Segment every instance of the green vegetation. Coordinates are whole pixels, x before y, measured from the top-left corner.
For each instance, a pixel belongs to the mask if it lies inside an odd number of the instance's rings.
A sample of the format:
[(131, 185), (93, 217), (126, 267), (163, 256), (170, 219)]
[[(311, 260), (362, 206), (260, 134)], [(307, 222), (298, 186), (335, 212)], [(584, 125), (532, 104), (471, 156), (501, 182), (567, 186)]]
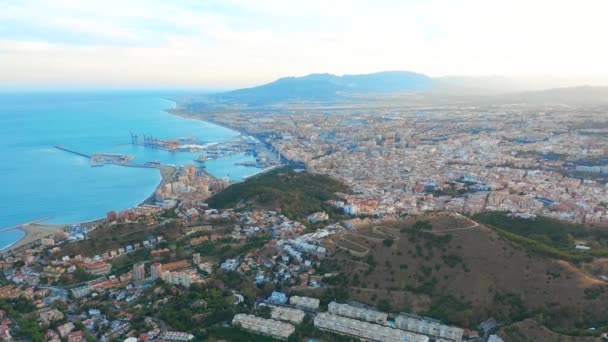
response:
[(379, 299), (377, 306), (378, 310), (382, 311), (383, 312), (391, 312), (392, 307), (389, 301), (385, 299), (381, 299), (380, 301)]
[(19, 338), (23, 338), (23, 339), (35, 342), (41, 342), (45, 341), (43, 332), (38, 324), (35, 320), (29, 319), (25, 317), (18, 318), (16, 321), (19, 328), (16, 333), (14, 337)]
[[(230, 291), (225, 290), (221, 290), (212, 284), (196, 284), (191, 287), (190, 291), (182, 295), (174, 297), (163, 306), (158, 315), (169, 327), (176, 330), (189, 332), (197, 336), (204, 335), (203, 327), (208, 327), (225, 322), (229, 322), (235, 314), (244, 310), (244, 306), (237, 306), (233, 305), (234, 297)], [(161, 295), (157, 298), (161, 299), (165, 296)], [(193, 305), (193, 303), (202, 303), (199, 305)]]
[(499, 320), (513, 322), (522, 320), (529, 317), (530, 313), (523, 299), (518, 294), (503, 292), (497, 292), (494, 297), (494, 302), (492, 315)]
[(27, 315), (33, 312), (36, 308), (31, 301), (23, 297), (9, 300), (5, 299), (0, 299), (0, 309), (5, 310), (7, 316), (15, 319), (19, 329), (13, 334), (13, 337), (26, 339), (30, 341), (39, 342), (45, 341), (42, 331), (36, 320), (28, 318)]
[(589, 300), (593, 300), (598, 298), (603, 294), (605, 290), (605, 286), (594, 286), (592, 287), (586, 288), (584, 291), (585, 295), (585, 299)]
[(231, 258), (248, 253), (250, 251), (262, 248), (270, 239), (270, 235), (260, 235), (247, 238), (246, 243), (233, 243), (230, 238), (224, 239), (217, 241), (206, 241), (192, 248), (194, 252), (199, 253), (203, 256), (212, 256), (220, 259)]
[(172, 221), (166, 224), (151, 226), (147, 226), (141, 223), (125, 223), (107, 226), (100, 229), (96, 229), (89, 234), (89, 239), (70, 243), (64, 246), (60, 251), (60, 255), (76, 256), (74, 255), (92, 256), (97, 254), (101, 254), (107, 251), (142, 241), (152, 235), (156, 236), (161, 234), (167, 241), (179, 239), (182, 235), (182, 226), (176, 221)]
[(206, 337), (211, 337), (217, 340), (223, 340), (237, 342), (265, 342), (278, 341), (273, 338), (255, 334), (253, 334), (241, 329), (233, 327), (218, 327), (220, 326), (207, 329), (208, 336)]
[(112, 259), (110, 263), (112, 267), (112, 272), (115, 274), (122, 274), (132, 270), (133, 265), (138, 262), (149, 260), (150, 254), (150, 250), (143, 248), (135, 251), (135, 252)]
[[(473, 219), (492, 228), (500, 235), (523, 246), (530, 251), (542, 255), (574, 262), (592, 261), (594, 257), (608, 257), (608, 231), (591, 228), (585, 225), (575, 224), (544, 217), (538, 217), (533, 220), (514, 217), (508, 217), (505, 213), (493, 212), (474, 215)], [(591, 240), (592, 251), (575, 251), (575, 239)]]
[(466, 326), (470, 326), (472, 322), (470, 321), (472, 305), (468, 302), (464, 302), (450, 295), (446, 296), (433, 296), (429, 310), (423, 314), (430, 317), (436, 318), (448, 323), (457, 323)]
[(458, 264), (462, 262), (462, 258), (459, 256), (455, 254), (450, 254), (442, 256), (442, 258), (445, 264), (452, 268), (454, 267)]
[(96, 277), (90, 274), (86, 273), (83, 267), (79, 266), (78, 266), (72, 275), (71, 279), (66, 278), (68, 277), (63, 277), (59, 279), (58, 284), (62, 286), (67, 286), (81, 283), (95, 279)]
[(297, 173), (288, 168), (282, 168), (249, 179), (245, 182), (234, 184), (209, 199), (208, 204), (215, 208), (232, 208), (240, 205), (257, 206), (269, 209), (281, 208), (283, 214), (292, 219), (301, 220), (311, 213), (324, 210), (333, 215), (333, 209), (324, 202), (337, 198), (335, 192), (349, 192), (348, 188), (343, 184), (327, 176), (308, 173)]
[(445, 195), (454, 197), (458, 197), (462, 196), (466, 193), (468, 192), (468, 188), (462, 188), (457, 190), (456, 188), (456, 184), (455, 183), (451, 183), (449, 187), (446, 189), (439, 189), (435, 190), (432, 192), (434, 196), (445, 196)]

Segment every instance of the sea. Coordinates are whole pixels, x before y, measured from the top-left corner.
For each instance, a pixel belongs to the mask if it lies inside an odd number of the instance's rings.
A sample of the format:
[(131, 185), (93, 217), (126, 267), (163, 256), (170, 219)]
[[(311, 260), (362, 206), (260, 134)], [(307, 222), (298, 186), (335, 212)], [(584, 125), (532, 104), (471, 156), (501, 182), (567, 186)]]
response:
[[(163, 164), (178, 166), (192, 164), (199, 153), (173, 152), (148, 148), (131, 144), (131, 133), (151, 135), (159, 139), (194, 137), (203, 142), (224, 142), (237, 139), (241, 133), (207, 122), (170, 115), (166, 110), (174, 107), (175, 103), (158, 93), (140, 92), (105, 92), (69, 93), (65, 92), (11, 93), (0, 94), (0, 250), (23, 238), (24, 232), (16, 229), (4, 230), (1, 229), (45, 218), (44, 224), (71, 224), (105, 217), (106, 213), (136, 206), (151, 195), (161, 180), (158, 169), (126, 167), (114, 165), (91, 167), (88, 159), (54, 148), (58, 145), (89, 154), (96, 153), (117, 153), (133, 155), (136, 163), (159, 161)], [(217, 177), (228, 177), (233, 181), (238, 181), (260, 169), (234, 164), (255, 160), (251, 155), (238, 154), (205, 162), (207, 171)]]

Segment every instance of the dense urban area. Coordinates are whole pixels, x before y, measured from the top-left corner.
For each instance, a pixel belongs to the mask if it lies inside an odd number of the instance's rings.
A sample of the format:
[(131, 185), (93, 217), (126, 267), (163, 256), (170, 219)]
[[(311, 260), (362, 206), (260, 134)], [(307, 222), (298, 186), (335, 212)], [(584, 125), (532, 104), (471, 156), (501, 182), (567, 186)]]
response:
[(366, 105), (206, 111), (190, 98), (175, 110), (181, 115), (199, 118), (234, 128), (278, 154), (282, 165), (238, 183), (217, 179), (193, 165), (164, 170), (163, 182), (150, 200), (136, 208), (108, 213), (105, 219), (74, 225), (2, 252), (0, 299), (0, 338), (7, 340), (56, 341), (314, 341), (408, 341), (412, 342), (511, 341), (600, 341), (608, 331), (608, 160), (608, 122), (596, 119), (607, 108), (548, 105), (422, 105), (410, 107)]

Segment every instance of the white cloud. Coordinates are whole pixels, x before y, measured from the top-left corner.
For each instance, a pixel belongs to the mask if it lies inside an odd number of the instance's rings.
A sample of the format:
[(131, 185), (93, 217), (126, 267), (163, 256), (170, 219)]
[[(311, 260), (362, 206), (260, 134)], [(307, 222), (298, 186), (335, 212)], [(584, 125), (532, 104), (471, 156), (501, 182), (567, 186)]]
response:
[(0, 22), (18, 17), (23, 21), (89, 39), (86, 43), (63, 41), (61, 36), (17, 38), (0, 32), (0, 84), (65, 83), (137, 86), (243, 86), (271, 80), (284, 75), (301, 75), (313, 72), (360, 73), (382, 70), (412, 70), (433, 75), (505, 75), (608, 76), (604, 63), (608, 56), (608, 48), (603, 42), (608, 25), (602, 17), (608, 11), (608, 3), (598, 0), (564, 1), (558, 0), (512, 1), (470, 0), (457, 1), (435, 0), (321, 1), (245, 0), (171, 1), (114, 0), (98, 1), (44, 0), (40, 1), (24, 0), (0, 13)]

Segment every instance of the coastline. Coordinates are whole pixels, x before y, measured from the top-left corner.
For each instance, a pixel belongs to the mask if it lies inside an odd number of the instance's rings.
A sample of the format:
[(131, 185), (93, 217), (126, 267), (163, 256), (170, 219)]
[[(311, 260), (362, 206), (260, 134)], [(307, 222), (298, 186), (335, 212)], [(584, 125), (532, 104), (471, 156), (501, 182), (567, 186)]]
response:
[(166, 184), (171, 182), (175, 180), (175, 177), (177, 173), (177, 167), (173, 166), (166, 165), (162, 165), (157, 168), (161, 174), (161, 179), (159, 183), (155, 188), (153, 192), (145, 199), (138, 204), (140, 205), (149, 204), (153, 204), (155, 201), (156, 191), (162, 188)]
[(0, 250), (0, 253), (5, 253), (10, 251), (32, 243), (45, 237), (59, 233), (64, 231), (67, 225), (50, 225), (40, 224), (34, 223), (36, 224), (28, 224), (17, 227), (11, 229), (16, 229), (24, 232), (25, 234), (22, 238), (18, 240), (13, 243), (8, 245)]
[[(22, 237), (13, 242), (8, 244), (0, 249), (0, 254), (23, 247), (44, 237), (52, 235), (64, 230), (68, 225), (89, 225), (105, 219), (105, 217), (98, 218), (84, 221), (56, 224), (42, 224), (31, 222), (24, 223), (11, 229), (17, 229), (25, 233)], [(155, 204), (155, 199), (156, 191), (161, 188), (166, 184), (174, 181), (178, 168), (170, 165), (162, 165), (155, 168), (160, 171), (161, 178), (151, 194), (132, 207), (122, 209), (127, 210), (134, 207), (146, 204)], [(185, 114), (179, 111), (179, 106), (177, 100), (164, 97), (162, 98), (174, 105), (163, 110), (167, 114), (176, 116), (181, 118), (201, 121), (210, 123), (214, 125), (228, 129), (242, 135), (252, 136), (248, 132), (211, 120), (206, 120), (198, 116)], [(216, 177), (206, 171), (204, 172), (215, 179)]]
[(168, 113), (175, 116), (187, 119), (190, 119), (202, 121), (234, 131), (242, 135), (249, 136), (254, 136), (246, 131), (242, 129), (230, 126), (223, 123), (218, 122), (208, 118), (203, 118), (193, 114), (188, 114), (183, 112), (179, 110), (179, 106), (177, 105), (173, 108), (165, 110)]
[[(183, 118), (188, 119), (197, 120), (213, 124), (233, 131), (237, 132), (243, 136), (249, 137), (254, 139), (259, 142), (261, 142), (255, 135), (242, 128), (233, 127), (224, 123), (218, 122), (210, 118), (198, 116), (198, 115), (183, 112), (179, 110), (179, 106), (175, 100), (170, 100), (176, 103), (174, 107), (165, 111), (172, 115)], [(275, 168), (271, 168), (261, 169), (254, 173), (243, 178), (245, 179), (258, 174), (266, 172)], [(292, 160), (286, 157), (281, 153), (280, 156), (281, 160), (284, 160), (288, 162), (292, 162)], [(268, 143), (264, 143), (268, 149), (272, 148)]]

